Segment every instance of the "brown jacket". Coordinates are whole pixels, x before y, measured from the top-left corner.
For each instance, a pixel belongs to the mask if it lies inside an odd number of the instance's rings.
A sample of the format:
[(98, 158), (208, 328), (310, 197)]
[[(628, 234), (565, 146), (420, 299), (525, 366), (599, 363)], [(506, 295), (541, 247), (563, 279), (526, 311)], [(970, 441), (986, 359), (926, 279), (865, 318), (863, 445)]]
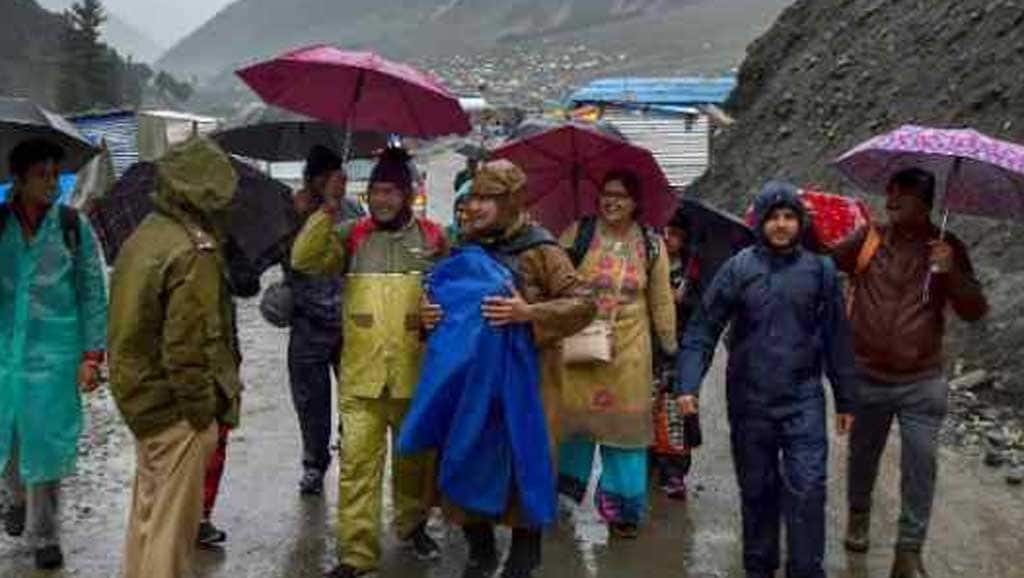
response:
[(948, 232), (945, 238), (954, 250), (954, 270), (947, 274), (932, 274), (929, 300), (924, 302), (924, 288), (929, 269), (929, 242), (939, 238), (939, 230), (934, 226), (929, 233), (912, 237), (895, 233), (889, 226), (879, 226), (881, 243), (866, 269), (856, 274), (858, 257), (867, 236), (867, 229), (860, 230), (834, 249), (833, 256), (839, 269), (849, 274), (853, 297), (850, 314), (855, 353), (859, 366), (869, 378), (883, 382), (908, 383), (941, 375), (943, 368), (943, 343), (946, 304), (964, 321), (977, 321), (987, 314), (988, 305), (963, 243)]

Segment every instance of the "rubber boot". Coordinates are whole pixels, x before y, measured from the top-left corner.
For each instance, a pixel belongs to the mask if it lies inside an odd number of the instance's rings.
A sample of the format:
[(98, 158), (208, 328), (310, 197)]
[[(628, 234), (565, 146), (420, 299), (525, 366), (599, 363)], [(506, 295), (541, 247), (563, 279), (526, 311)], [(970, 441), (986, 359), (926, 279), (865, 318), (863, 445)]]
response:
[(845, 543), (845, 547), (848, 551), (858, 553), (866, 553), (870, 547), (870, 511), (859, 512), (851, 509), (848, 513), (848, 523)]
[(512, 541), (509, 555), (500, 578), (530, 578), (541, 562), (542, 534), (541, 530), (529, 528), (514, 528), (512, 535)]
[(466, 566), (462, 574), (462, 578), (491, 578), (498, 566), (498, 560), (493, 526), (488, 523), (476, 523), (463, 526), (463, 532), (469, 547), (469, 555)]
[(924, 568), (921, 551), (919, 550), (897, 547), (892, 569), (890, 574), (890, 578), (927, 578), (928, 575)]

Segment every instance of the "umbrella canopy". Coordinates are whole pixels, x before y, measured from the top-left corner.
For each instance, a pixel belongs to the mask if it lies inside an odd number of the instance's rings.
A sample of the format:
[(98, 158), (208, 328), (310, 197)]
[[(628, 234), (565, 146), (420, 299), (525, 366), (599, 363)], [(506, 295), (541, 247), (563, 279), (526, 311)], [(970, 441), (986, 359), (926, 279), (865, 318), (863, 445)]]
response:
[[(824, 192), (811, 188), (800, 189), (800, 199), (810, 220), (810, 227), (803, 239), (804, 246), (815, 251), (828, 251), (833, 249), (857, 230), (869, 225), (872, 219), (869, 209), (862, 199)], [(748, 207), (745, 217), (746, 223), (752, 227), (756, 227), (754, 205)]]
[(530, 123), (516, 131), (519, 136), (492, 152), (490, 159), (504, 158), (513, 162), (526, 172), (529, 182), (529, 194), (527, 202), (531, 215), (556, 235), (580, 218), (596, 214), (598, 196), (605, 177), (611, 170), (626, 169), (635, 172), (641, 184), (639, 222), (648, 226), (663, 227), (672, 216), (678, 200), (650, 151), (631, 144), (606, 127), (573, 123), (550, 125)]
[(20, 143), (26, 140), (37, 138), (47, 139), (62, 147), (65, 157), (60, 167), (62, 172), (76, 172), (93, 156), (97, 153), (98, 149), (88, 142), (69, 121), (58, 115), (25, 99), (18, 98), (0, 97), (0, 182), (9, 180), (11, 176), (8, 161), (11, 150)]
[[(346, 131), (343, 127), (315, 120), (309, 117), (271, 106), (261, 105), (243, 115), (228, 127), (210, 136), (227, 152), (241, 156), (272, 162), (284, 162), (303, 161), (314, 146), (321, 145), (340, 153), (346, 146)], [(389, 143), (386, 134), (375, 132), (359, 131), (351, 134), (349, 143), (349, 158), (372, 158)]]
[(344, 51), (334, 47), (321, 45), (300, 49), (237, 71), (237, 75), (267, 103), (323, 121), (345, 126), (354, 131), (368, 130), (427, 139), (452, 134), (465, 134), (471, 130), (470, 120), (454, 95), (449, 92), (436, 77), (404, 64), (393, 62), (371, 52)]
[[(284, 184), (233, 158), (232, 163), (239, 177), (238, 191), (228, 212), (227, 234), (240, 253), (236, 258), (245, 259), (244, 268), (261, 272), (283, 259), (287, 252), (287, 242), (299, 227), (299, 220), (293, 208), (290, 189)], [(113, 263), (122, 245), (152, 210), (151, 194), (156, 190), (157, 169), (155, 163), (141, 162), (132, 166), (115, 185), (108, 195), (98, 199), (88, 210), (88, 215), (103, 246), (108, 263)]]
[(983, 217), (1024, 219), (1024, 146), (995, 139), (970, 129), (941, 129), (908, 125), (869, 140), (841, 156), (836, 162), (837, 168), (857, 186), (870, 193), (884, 193), (891, 177), (905, 168), (919, 168), (933, 172), (939, 185), (939, 205), (948, 211)]
[(672, 223), (685, 222), (690, 239), (690, 244), (700, 265), (701, 275), (709, 283), (723, 264), (742, 249), (754, 243), (754, 235), (750, 228), (738, 217), (697, 200), (682, 197)]

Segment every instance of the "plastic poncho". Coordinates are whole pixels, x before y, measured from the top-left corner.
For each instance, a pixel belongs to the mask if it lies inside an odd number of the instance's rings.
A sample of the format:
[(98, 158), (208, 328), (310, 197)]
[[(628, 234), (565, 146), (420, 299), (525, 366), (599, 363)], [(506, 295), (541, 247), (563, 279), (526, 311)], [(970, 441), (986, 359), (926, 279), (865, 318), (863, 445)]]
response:
[(0, 472), (6, 467), (16, 435), (20, 450), (19, 470), (24, 482), (31, 484), (58, 480), (73, 473), (82, 421), (77, 372), (84, 352), (105, 350), (107, 302), (103, 265), (89, 224), (79, 215), (79, 245), (74, 256), (64, 241), (55, 204), (45, 216), (33, 240), (26, 244), (17, 219), (11, 214), (0, 239), (0, 353), (0, 446)]
[(425, 361), (411, 410), (405, 418), (399, 441), (399, 451), (408, 453), (437, 448), (441, 457), (439, 484), (443, 496), (455, 505), (473, 513), (493, 517), (502, 516), (514, 500), (531, 526), (551, 524), (555, 514), (555, 486), (545, 416), (541, 401), (539, 359), (528, 324), (494, 329), (481, 316), (481, 303), (484, 297), (507, 294), (513, 278), (509, 270), (477, 246), (469, 246), (438, 265), (430, 275), (428, 288), (432, 301), (443, 307), (444, 319), (428, 340)]

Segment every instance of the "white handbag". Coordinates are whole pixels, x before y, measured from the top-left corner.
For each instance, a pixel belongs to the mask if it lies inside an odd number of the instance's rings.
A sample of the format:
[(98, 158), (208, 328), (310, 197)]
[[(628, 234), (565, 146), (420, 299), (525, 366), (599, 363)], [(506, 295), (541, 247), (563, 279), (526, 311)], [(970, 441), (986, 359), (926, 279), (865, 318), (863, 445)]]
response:
[(568, 364), (610, 363), (613, 358), (612, 335), (614, 321), (602, 320), (595, 320), (575, 334), (563, 340), (563, 361)]
[[(586, 326), (579, 332), (564, 339), (562, 352), (563, 362), (572, 365), (603, 363), (610, 363), (614, 358), (614, 329), (618, 308), (617, 303), (608, 320), (596, 319)], [(619, 277), (614, 296), (617, 301), (622, 291), (627, 264), (623, 260)]]

